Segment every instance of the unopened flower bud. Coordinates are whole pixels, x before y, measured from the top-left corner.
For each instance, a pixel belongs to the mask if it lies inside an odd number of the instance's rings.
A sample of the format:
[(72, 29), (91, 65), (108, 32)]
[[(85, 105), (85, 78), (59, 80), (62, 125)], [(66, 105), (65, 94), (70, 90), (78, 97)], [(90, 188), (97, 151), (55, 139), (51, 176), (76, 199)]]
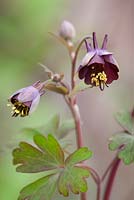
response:
[(71, 40), (76, 36), (76, 32), (74, 27), (73, 24), (68, 21), (67, 22), (66, 20), (62, 22), (59, 33), (62, 38), (66, 40)]
[(19, 114), (22, 117), (28, 116), (31, 113), (36, 109), (38, 105), (40, 100), (40, 96), (43, 94), (44, 94), (42, 82), (41, 84), (39, 80), (38, 82), (37, 82), (31, 86), (26, 87), (21, 89), (17, 91), (10, 97), (9, 101), (12, 105), (12, 116), (15, 117), (19, 116)]

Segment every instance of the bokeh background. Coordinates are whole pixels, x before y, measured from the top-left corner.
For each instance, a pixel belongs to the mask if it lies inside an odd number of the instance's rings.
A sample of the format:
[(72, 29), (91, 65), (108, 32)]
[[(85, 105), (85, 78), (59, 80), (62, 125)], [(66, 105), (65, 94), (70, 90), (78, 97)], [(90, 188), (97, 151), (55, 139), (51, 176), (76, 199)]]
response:
[[(0, 200), (16, 200), (21, 188), (33, 180), (37, 178), (37, 175), (30, 175), (17, 173), (12, 165), (12, 157), (11, 153), (13, 148), (17, 146), (19, 137), (23, 134), (21, 131), (23, 127), (35, 127), (41, 126), (56, 113), (60, 113), (60, 116), (64, 118), (70, 117), (70, 113), (61, 96), (54, 93), (50, 92), (43, 96), (40, 104), (37, 110), (32, 116), (24, 118), (11, 118), (10, 109), (6, 106), (8, 97), (15, 91), (20, 88), (27, 86), (38, 80), (46, 80), (46, 76), (43, 69), (37, 63), (41, 62), (48, 66), (56, 72), (64, 72), (66, 80), (70, 81), (70, 70), (71, 72), (69, 57), (65, 48), (59, 42), (49, 35), (48, 31), (57, 33), (61, 23), (64, 19), (69, 20), (75, 25), (77, 33), (76, 41), (82, 37), (96, 31), (100, 44), (106, 32), (109, 34), (109, 40), (108, 49), (114, 53), (120, 67), (120, 78), (102, 92), (95, 88), (86, 91), (78, 95), (78, 99), (82, 120), (82, 125), (85, 144), (94, 152), (94, 156), (90, 161), (90, 165), (96, 168), (101, 175), (115, 153), (109, 152), (107, 146), (109, 137), (114, 133), (120, 130), (120, 128), (114, 119), (113, 114), (123, 109), (131, 110), (134, 104), (134, 92), (133, 88), (134, 82), (134, 68), (133, 64), (134, 48), (133, 38), (134, 32), (134, 27), (133, 23), (134, 15), (134, 0), (72, 0), (65, 1), (61, 0), (33, 0), (29, 1), (25, 0), (1, 0), (0, 5), (0, 98), (0, 130)], [(134, 200), (134, 164), (130, 166), (121, 165), (120, 169), (117, 176), (112, 193), (111, 200)], [(89, 181), (89, 199), (95, 200), (95, 188), (93, 181)], [(84, 53), (84, 49), (78, 59), (78, 64)], [(62, 197), (58, 196), (53, 199), (65, 199)], [(75, 197), (71, 196), (71, 199), (79, 199), (79, 196)], [(75, 137), (72, 135), (72, 142), (75, 143)]]

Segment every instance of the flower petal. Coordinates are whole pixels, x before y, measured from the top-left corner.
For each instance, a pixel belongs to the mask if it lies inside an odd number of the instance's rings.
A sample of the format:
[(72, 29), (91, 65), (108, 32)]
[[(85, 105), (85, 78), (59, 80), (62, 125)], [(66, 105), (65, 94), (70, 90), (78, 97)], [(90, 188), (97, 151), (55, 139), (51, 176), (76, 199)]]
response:
[(29, 113), (30, 114), (35, 111), (39, 103), (40, 99), (40, 95), (37, 95), (35, 99), (33, 100), (30, 108)]
[(80, 66), (78, 70), (78, 74), (80, 79), (83, 79), (85, 76), (88, 70), (88, 68), (89, 67), (85, 66), (86, 67)]
[(94, 56), (95, 56), (96, 52), (97, 51), (91, 51), (87, 53), (84, 57), (81, 63), (82, 67), (83, 66), (87, 65)]
[(104, 65), (105, 63), (103, 57), (100, 56), (96, 54), (90, 61), (88, 64), (88, 66), (92, 65), (97, 63), (98, 64)]
[(84, 82), (89, 85), (90, 83), (91, 85), (91, 70), (89, 69), (85, 76)]
[(112, 55), (114, 53), (110, 52), (109, 52), (105, 50), (100, 50), (99, 53), (100, 56)]
[(107, 62), (112, 64), (118, 67), (118, 63), (117, 62), (113, 56), (114, 55), (106, 55), (102, 58), (104, 58), (105, 62)]
[(24, 91), (26, 89), (24, 88), (17, 90), (16, 92), (11, 95), (9, 99), (11, 99), (18, 95), (20, 93)]
[(109, 84), (112, 83), (113, 80), (117, 80), (119, 76), (118, 75), (118, 71), (119, 71), (117, 67), (115, 65), (108, 63), (106, 63), (105, 68), (105, 70), (104, 70), (107, 76), (107, 82), (105, 83)]
[(24, 88), (24, 90), (19, 94), (17, 98), (18, 98), (18, 101), (23, 102), (32, 101), (39, 95), (39, 91), (35, 88), (33, 86), (29, 86), (29, 87)]

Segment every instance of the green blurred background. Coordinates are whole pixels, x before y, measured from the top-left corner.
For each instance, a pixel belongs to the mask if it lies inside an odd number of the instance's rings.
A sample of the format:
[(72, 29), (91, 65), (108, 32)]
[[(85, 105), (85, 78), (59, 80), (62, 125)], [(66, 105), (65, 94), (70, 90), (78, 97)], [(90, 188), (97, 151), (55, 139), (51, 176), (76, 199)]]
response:
[[(103, 92), (101, 92), (96, 89), (84, 92), (78, 96), (81, 114), (82, 116), (85, 145), (89, 146), (94, 152), (94, 156), (90, 164), (94, 167), (102, 174), (105, 167), (113, 156), (107, 149), (107, 141), (111, 134), (121, 129), (113, 119), (113, 114), (119, 110), (127, 109), (129, 110), (133, 107), (134, 97), (133, 84), (134, 86), (134, 69), (132, 60), (134, 49), (133, 40), (134, 26), (132, 22), (134, 5), (133, 0), (114, 0), (110, 1), (104, 0), (69, 0), (65, 1), (61, 0), (33, 0), (29, 1), (23, 0), (1, 0), (0, 4), (0, 76), (0, 109), (1, 129), (0, 134), (1, 138), (0, 143), (0, 200), (16, 200), (18, 196), (20, 189), (25, 185), (36, 179), (37, 175), (28, 175), (15, 172), (15, 168), (12, 164), (12, 157), (11, 153), (13, 148), (17, 146), (19, 137), (21, 138), (22, 133), (21, 129), (25, 127), (32, 127), (41, 126), (57, 112), (64, 118), (71, 116), (61, 96), (51, 92), (43, 96), (40, 104), (36, 112), (31, 116), (23, 119), (19, 118), (11, 118), (10, 109), (6, 106), (8, 97), (15, 91), (21, 88), (32, 84), (37, 80), (46, 80), (46, 76), (43, 69), (37, 63), (41, 62), (52, 69), (57, 72), (64, 72), (66, 80), (70, 80), (70, 68), (69, 57), (65, 48), (47, 32), (58, 32), (60, 24), (64, 19), (69, 20), (75, 25), (77, 33), (77, 39), (96, 31), (99, 41), (101, 42), (105, 33), (109, 34), (110, 41), (108, 46), (110, 50), (114, 52), (120, 67), (120, 79)], [(134, 199), (134, 189), (133, 173), (134, 167), (130, 166), (129, 168), (122, 165), (113, 190), (113, 194), (110, 200), (130, 200)], [(89, 198), (95, 200), (95, 186), (91, 180), (89, 191)], [(65, 199), (58, 196), (53, 199)], [(79, 199), (78, 195), (75, 199)], [(79, 57), (79, 62), (82, 57)]]

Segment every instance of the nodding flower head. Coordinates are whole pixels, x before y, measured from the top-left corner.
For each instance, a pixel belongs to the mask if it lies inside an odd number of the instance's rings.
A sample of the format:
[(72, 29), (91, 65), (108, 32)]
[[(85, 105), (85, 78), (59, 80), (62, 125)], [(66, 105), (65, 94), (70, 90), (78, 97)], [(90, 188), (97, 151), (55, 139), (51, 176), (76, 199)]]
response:
[(98, 43), (96, 37), (96, 33), (93, 33), (93, 48), (92, 45), (87, 43), (87, 41), (85, 41), (87, 52), (82, 61), (79, 67), (78, 72), (79, 78), (84, 80), (85, 83), (91, 85), (92, 87), (97, 86), (102, 90), (104, 90), (105, 85), (106, 86), (108, 87), (108, 84), (111, 84), (113, 80), (117, 80), (118, 78), (118, 71), (119, 73), (118, 65), (115, 59), (114, 58), (112, 53), (107, 51), (106, 48), (107, 44), (107, 40), (108, 36), (106, 34), (105, 36), (101, 48), (98, 47)]
[(12, 105), (12, 116), (15, 117), (19, 116), (23, 117), (27, 116), (33, 112), (37, 107), (39, 103), (41, 94), (44, 94), (43, 88), (43, 84), (39, 81), (30, 86), (26, 87), (19, 90), (14, 93), (9, 99), (9, 102), (12, 103), (7, 105)]

